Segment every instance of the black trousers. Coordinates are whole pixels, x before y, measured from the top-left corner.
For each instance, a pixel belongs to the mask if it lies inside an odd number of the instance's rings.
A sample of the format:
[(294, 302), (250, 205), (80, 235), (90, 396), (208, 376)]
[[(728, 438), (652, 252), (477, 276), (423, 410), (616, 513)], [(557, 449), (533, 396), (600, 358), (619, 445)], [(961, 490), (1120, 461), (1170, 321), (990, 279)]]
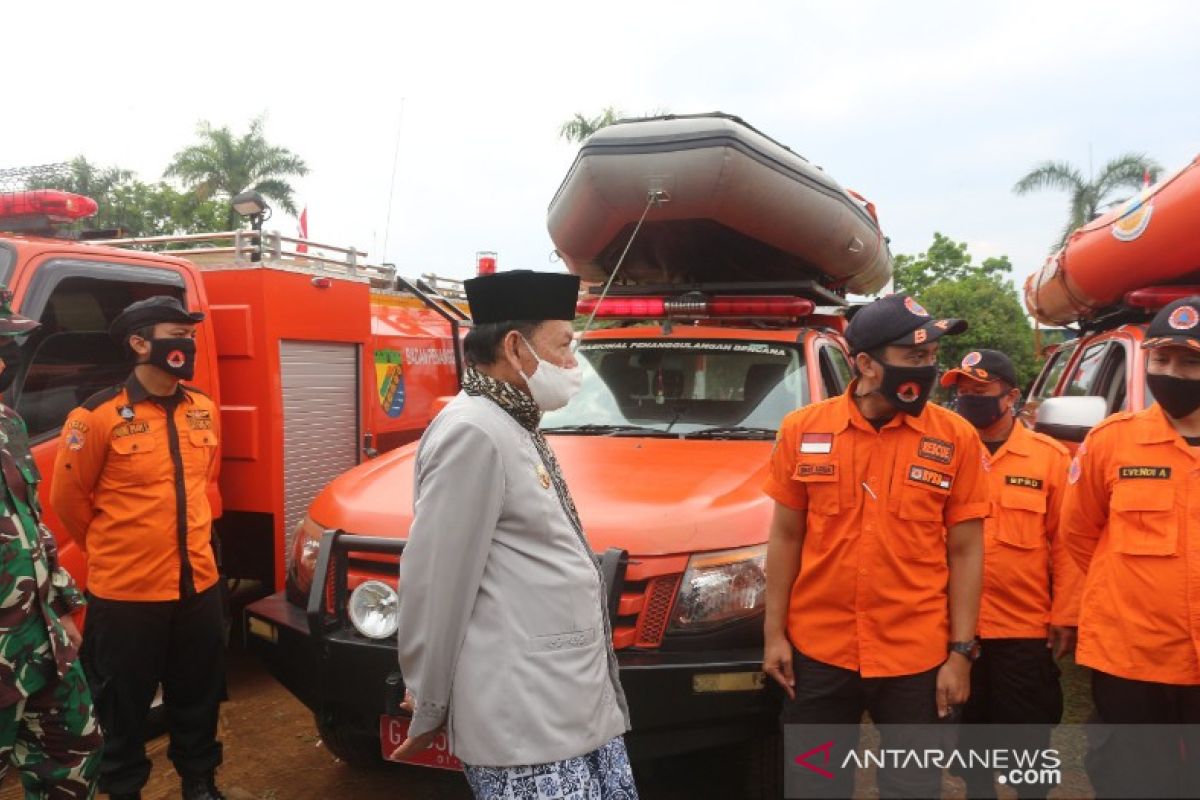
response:
[(1200, 686), (1163, 684), (1122, 678), (1098, 671), (1092, 671), (1092, 693), (1097, 723), (1089, 726), (1086, 768), (1098, 798), (1137, 797), (1200, 797)]
[[(1052, 728), (1062, 720), (1063, 698), (1060, 672), (1045, 638), (1025, 639), (982, 639), (980, 658), (972, 665), (970, 697), (964, 706), (961, 720), (964, 725), (959, 736), (959, 748), (981, 751), (995, 747), (1044, 750), (1049, 746)], [(968, 796), (972, 798), (996, 798), (993, 770), (955, 770), (967, 783)], [(1016, 789), (1020, 798), (1045, 798), (1050, 787), (1017, 785)], [(999, 741), (980, 726), (989, 725), (1023, 726), (1018, 731), (1011, 728), (1005, 730), (1005, 741)]]
[(189, 598), (174, 601), (152, 602), (113, 601), (90, 596), (81, 657), (92, 689), (97, 718), (103, 730), (105, 742), (99, 781), (102, 793), (133, 793), (143, 788), (152, 766), (145, 752), (147, 716), (158, 687), (161, 683), (170, 737), (168, 756), (182, 776), (205, 776), (222, 762), (222, 747), (216, 739), (219, 705), (224, 695), (224, 620), (220, 589), (215, 586)]
[[(940, 740), (923, 741), (939, 723), (936, 702), (936, 669), (911, 675), (881, 678), (864, 678), (857, 672), (826, 664), (793, 651), (796, 700), (785, 700), (781, 716), (782, 725), (826, 725), (858, 726), (865, 710), (880, 728), (882, 748), (910, 747), (919, 750), (939, 744)], [(879, 794), (884, 798), (932, 798), (941, 796), (941, 769), (892, 769), (880, 767), (877, 774)], [(850, 798), (853, 794), (855, 769), (832, 769), (832, 780), (812, 770), (796, 770), (789, 765), (786, 771), (788, 797), (806, 797)], [(828, 763), (836, 767), (844, 762), (847, 752), (859, 744), (856, 734), (851, 742), (845, 736), (834, 742)]]

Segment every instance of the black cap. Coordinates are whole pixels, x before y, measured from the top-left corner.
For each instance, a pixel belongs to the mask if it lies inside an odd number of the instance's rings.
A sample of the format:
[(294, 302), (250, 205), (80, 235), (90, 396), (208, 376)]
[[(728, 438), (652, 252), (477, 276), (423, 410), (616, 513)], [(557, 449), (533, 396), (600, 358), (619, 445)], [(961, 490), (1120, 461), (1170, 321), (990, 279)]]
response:
[(1189, 347), (1200, 350), (1200, 295), (1193, 295), (1170, 303), (1158, 312), (1148, 327), (1142, 348), (1151, 349), (1164, 346), (1176, 346)]
[(464, 284), (473, 322), (479, 324), (518, 321), (573, 320), (576, 315), (580, 280), (578, 276), (562, 273), (549, 273), (526, 270), (513, 270), (467, 279)]
[(941, 378), (941, 386), (948, 387), (954, 385), (962, 376), (981, 382), (990, 382), (998, 379), (1006, 382), (1012, 387), (1017, 387), (1015, 368), (1008, 356), (998, 350), (982, 349), (969, 352), (963, 358), (959, 367), (947, 371)]
[(187, 311), (176, 297), (166, 295), (152, 297), (130, 304), (120, 313), (110, 326), (109, 331), (111, 337), (119, 344), (124, 344), (130, 333), (137, 329), (162, 323), (172, 323), (197, 324), (205, 319), (205, 313)]
[(35, 320), (19, 315), (12, 310), (11, 304), (13, 296), (11, 291), (0, 285), (0, 336), (15, 336), (25, 334), (39, 327), (41, 323)]
[(958, 319), (933, 319), (925, 309), (911, 296), (904, 294), (892, 294), (879, 299), (859, 310), (852, 318), (845, 332), (845, 336), (853, 353), (870, 351), (882, 346), (891, 345), (901, 346), (922, 344), (936, 340), (942, 336), (962, 334), (967, 328), (966, 321)]

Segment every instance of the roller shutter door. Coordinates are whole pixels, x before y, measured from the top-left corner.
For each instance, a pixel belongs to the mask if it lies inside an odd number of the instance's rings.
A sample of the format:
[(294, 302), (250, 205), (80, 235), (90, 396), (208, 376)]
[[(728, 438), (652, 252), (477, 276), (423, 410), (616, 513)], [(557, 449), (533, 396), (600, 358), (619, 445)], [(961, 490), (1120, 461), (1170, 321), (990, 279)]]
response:
[(285, 516), (287, 547), (284, 557), (290, 557), (292, 540), (295, 528), (318, 493), (333, 479), (357, 464), (359, 459), (359, 352), (356, 344), (298, 341), (280, 341), (280, 369), (283, 399)]

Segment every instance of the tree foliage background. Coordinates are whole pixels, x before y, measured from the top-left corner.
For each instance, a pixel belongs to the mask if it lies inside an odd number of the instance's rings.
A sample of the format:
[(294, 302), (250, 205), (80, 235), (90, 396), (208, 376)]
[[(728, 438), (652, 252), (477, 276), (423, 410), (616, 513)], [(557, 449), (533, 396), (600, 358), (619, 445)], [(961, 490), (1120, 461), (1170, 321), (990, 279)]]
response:
[(940, 233), (935, 233), (933, 242), (926, 251), (915, 255), (897, 255), (894, 276), (896, 290), (913, 294), (934, 317), (966, 319), (970, 325), (968, 331), (960, 336), (941, 338), (940, 360), (944, 368), (956, 367), (967, 352), (982, 348), (999, 350), (1012, 358), (1022, 389), (1035, 377), (1041, 367), (1035, 353), (1033, 332), (1010, 276), (1012, 265), (1007, 256), (993, 257), (975, 265), (966, 244), (954, 241)]

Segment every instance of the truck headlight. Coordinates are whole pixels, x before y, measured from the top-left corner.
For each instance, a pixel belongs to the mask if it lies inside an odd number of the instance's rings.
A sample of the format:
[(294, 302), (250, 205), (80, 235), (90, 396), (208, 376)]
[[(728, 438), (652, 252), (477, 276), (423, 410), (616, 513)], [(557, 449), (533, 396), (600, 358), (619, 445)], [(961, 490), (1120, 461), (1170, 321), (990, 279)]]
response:
[(325, 529), (306, 515), (297, 526), (293, 534), (292, 549), (289, 560), (288, 570), (291, 581), (299, 596), (307, 597), (310, 591), (321, 541)]
[(672, 617), (672, 631), (695, 631), (711, 628), (756, 614), (764, 608), (766, 587), (765, 563), (766, 544), (757, 546), (692, 556), (681, 582)]
[(391, 586), (379, 580), (368, 580), (357, 587), (351, 594), (348, 609), (352, 625), (364, 636), (374, 639), (384, 639), (395, 633), (398, 626), (398, 594)]

